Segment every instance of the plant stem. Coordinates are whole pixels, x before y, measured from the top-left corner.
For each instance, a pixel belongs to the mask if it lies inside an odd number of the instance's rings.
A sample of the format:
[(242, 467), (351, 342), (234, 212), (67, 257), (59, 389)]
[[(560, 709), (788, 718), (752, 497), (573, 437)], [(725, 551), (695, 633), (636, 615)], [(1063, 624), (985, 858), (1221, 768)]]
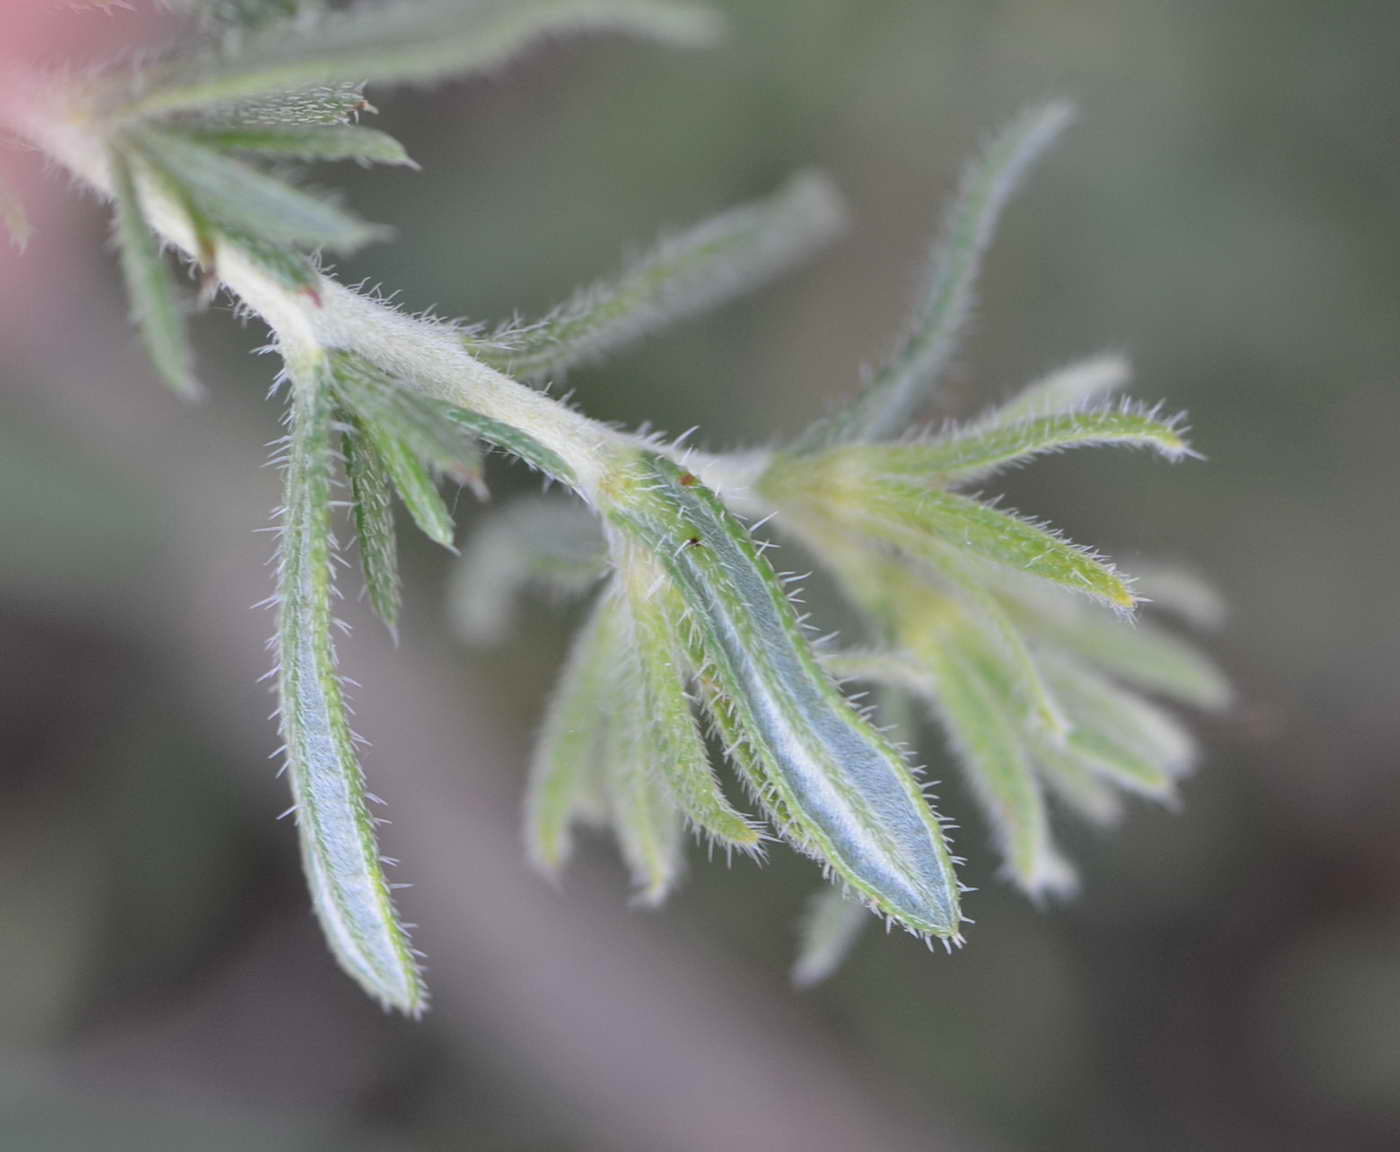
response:
[[(310, 289), (292, 289), (277, 281), (231, 246), (220, 249), (217, 275), (227, 289), (267, 323), (285, 357), (307, 356), (321, 349), (345, 349), (366, 355), (442, 400), (523, 431), (569, 464), (579, 495), (595, 502), (603, 477), (619, 455), (640, 443), (634, 438), (588, 418), (539, 391), (520, 384), (469, 355), (453, 325), (414, 318), (321, 275)], [(50, 77), (20, 71), (0, 79), (0, 124), (21, 136), (107, 199), (112, 195), (112, 179), (107, 128), (91, 95)], [(141, 188), (150, 224), (163, 239), (193, 260), (200, 249), (186, 212), (157, 181), (143, 180)]]

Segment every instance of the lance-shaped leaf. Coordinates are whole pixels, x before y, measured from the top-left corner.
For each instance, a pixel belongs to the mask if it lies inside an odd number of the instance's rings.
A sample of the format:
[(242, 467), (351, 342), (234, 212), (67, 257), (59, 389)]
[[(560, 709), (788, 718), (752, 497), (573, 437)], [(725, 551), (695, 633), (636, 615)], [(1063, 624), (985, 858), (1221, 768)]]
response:
[[(938, 549), (933, 553), (938, 571), (948, 580), (966, 612), (969, 623), (979, 628), (990, 644), (986, 657), (997, 661), (1001, 678), (1009, 685), (1027, 720), (1042, 729), (1052, 744), (1062, 744), (1070, 726), (1069, 720), (1048, 686), (1018, 626), (1001, 602), (986, 586), (984, 580), (953, 549)], [(910, 603), (920, 598), (920, 590), (907, 573), (901, 573), (892, 594)]]
[(249, 260), (284, 287), (307, 295), (314, 300), (319, 298), (320, 274), (316, 264), (300, 251), (283, 245), (269, 242), (257, 236), (224, 224), (214, 227), (211, 222), (215, 260), (210, 272), (217, 276), (218, 257), (225, 245), (235, 247)]
[(1202, 630), (1213, 630), (1223, 626), (1227, 613), (1227, 606), (1219, 591), (1193, 569), (1176, 563), (1135, 561), (1134, 566), (1142, 599), (1153, 607), (1174, 614), (1193, 627)]
[(844, 963), (864, 928), (872, 919), (867, 909), (837, 886), (827, 885), (812, 897), (801, 923), (798, 954), (791, 971), (791, 979), (797, 987), (810, 987), (827, 979)]
[(1035, 767), (1053, 796), (1086, 820), (1099, 825), (1111, 825), (1120, 819), (1123, 807), (1121, 796), (1108, 781), (1112, 777), (1096, 770), (1094, 758), (1073, 747), (1052, 745), (1048, 740), (1035, 741)]
[(688, 671), (684, 644), (677, 631), (684, 606), (659, 563), (635, 542), (624, 542), (621, 551), (618, 579), (627, 602), (631, 626), (630, 647), (638, 661), (641, 693), (651, 749), (649, 754), (669, 790), (674, 805), (699, 830), (724, 847), (756, 854), (759, 850), (760, 835), (757, 828), (729, 804), (712, 769), (683, 683)]
[[(1090, 760), (1070, 747), (1067, 739), (1058, 739), (1043, 726), (1026, 727), (1018, 722), (1013, 708), (1007, 716), (1008, 727), (1021, 731), (1037, 772), (1059, 798), (1087, 819), (1100, 824), (1111, 823), (1120, 816), (1122, 805), (1117, 793), (1095, 769)], [(824, 654), (823, 663), (837, 676), (866, 681), (905, 696), (916, 696), (931, 703), (936, 700), (936, 685), (928, 669), (907, 652), (855, 649)], [(1014, 685), (1016, 675), (1003, 665), (993, 676), (995, 684)], [(990, 657), (996, 654), (995, 645), (985, 644), (982, 655)], [(920, 613), (931, 626), (928, 609), (921, 606)]]
[(382, 426), (375, 424), (367, 427), (368, 437), (388, 473), (392, 477), (395, 488), (414, 521), (423, 533), (443, 547), (454, 549), (455, 524), (433, 477), (419, 458), (405, 442), (386, 433)]
[(205, 147), (219, 151), (245, 152), (261, 156), (309, 161), (332, 161), (351, 160), (366, 164), (380, 164), (417, 167), (398, 140), (384, 132), (351, 124), (292, 126), (269, 126), (212, 124), (205, 126), (196, 125), (180, 129), (179, 134)]
[(624, 639), (614, 671), (615, 694), (608, 704), (609, 717), (604, 733), (604, 776), (610, 819), (618, 846), (630, 872), (639, 902), (652, 906), (661, 904), (680, 878), (684, 867), (684, 832), (682, 818), (656, 762), (656, 732), (649, 714), (637, 651)]
[(396, 640), (401, 593), (390, 475), (386, 464), (364, 427), (353, 414), (341, 412), (338, 421), (343, 427), (343, 449), (346, 473), (351, 486), (360, 560), (370, 604)]
[(1108, 603), (1129, 612), (1136, 602), (1125, 581), (1105, 559), (1044, 527), (967, 496), (872, 475), (863, 470), (846, 476), (825, 468), (807, 476), (801, 468), (802, 457), (790, 457), (764, 477), (763, 493), (781, 507), (892, 545), (908, 555), (936, 563), (944, 549), (956, 549), (1020, 573), (1049, 581)]
[(698, 479), (667, 459), (641, 452), (634, 469), (614, 477), (606, 492), (606, 511), (621, 528), (651, 549), (678, 588), (694, 623), (699, 650), (698, 669), (713, 715), (740, 767), (788, 840), (820, 861), (875, 908), (917, 933), (959, 938), (958, 884), (940, 823), (902, 756), (840, 693), (811, 650), (796, 613), (768, 563), (758, 555), (746, 531)]
[(926, 697), (931, 690), (927, 671), (906, 651), (873, 649), (849, 649), (823, 653), (822, 663), (837, 679), (866, 681)]
[(526, 794), (525, 837), (530, 862), (547, 875), (556, 875), (572, 852), (571, 824), (578, 818), (597, 823), (606, 818), (604, 749), (606, 731), (612, 720), (617, 693), (617, 668), (623, 653), (620, 608), (616, 590), (610, 587), (601, 595), (574, 642), (550, 704), (531, 763)]
[(361, 355), (336, 348), (328, 354), (336, 395), (369, 427), (402, 444), (409, 454), (474, 489), (478, 497), (484, 497), (482, 452), (475, 436), (468, 431), (462, 410), (434, 398), (401, 381)]
[(1131, 379), (1131, 366), (1125, 358), (1116, 354), (1104, 354), (1070, 364), (1032, 382), (1013, 398), (996, 409), (988, 418), (1001, 423), (1017, 423), (1031, 418), (1079, 410), (1101, 401), (1125, 387)]
[(1011, 876), (1030, 894), (1063, 890), (1073, 886), (1073, 873), (1052, 845), (1043, 794), (1025, 743), (1023, 723), (1017, 709), (1014, 688), (1006, 682), (1001, 667), (980, 635), (964, 624), (909, 638), (913, 654), (931, 673), (934, 705), (952, 745), (990, 822)]
[(193, 358), (172, 280), (155, 237), (147, 222), (135, 177), (127, 156), (114, 151), (111, 158), (115, 200), (115, 231), (125, 283), (130, 298), (133, 320), (138, 324), (151, 360), (164, 382), (178, 394), (188, 399), (198, 399), (203, 392), (193, 372)]
[(10, 186), (8, 182), (0, 177), (0, 224), (4, 227), (13, 246), (21, 253), (25, 251), (32, 234), (32, 228), (22, 200), (16, 190)]
[(183, 196), (199, 213), (219, 226), (258, 238), (267, 243), (313, 248), (324, 247), (348, 253), (388, 234), (385, 229), (366, 222), (325, 199), (299, 189), (226, 154), (176, 134), (141, 128), (130, 135), (144, 158), (182, 191)]
[(201, 113), (200, 123), (238, 128), (314, 126), (350, 124), (362, 112), (374, 110), (363, 95), (363, 82), (353, 81), (298, 87), (207, 109)]
[(1029, 169), (1073, 118), (1072, 106), (1064, 102), (1051, 102), (1025, 111), (997, 136), (965, 172), (956, 198), (945, 218), (928, 267), (922, 297), (906, 334), (892, 358), (875, 374), (867, 388), (846, 410), (818, 424), (799, 440), (800, 449), (809, 449), (842, 439), (882, 440), (902, 432), (952, 356), (973, 303), (973, 289), (984, 252), (1003, 209)]
[(682, 318), (715, 306), (773, 277), (833, 238), (843, 226), (844, 214), (839, 196), (826, 177), (807, 172), (792, 179), (771, 197), (735, 208), (666, 239), (611, 281), (591, 285), (541, 320), (509, 326), (486, 337), (467, 337), (469, 351), (516, 378), (536, 380), (559, 375), (575, 364), (600, 358)]
[(539, 589), (562, 601), (581, 595), (596, 584), (607, 568), (607, 556), (597, 519), (577, 501), (544, 497), (521, 497), (501, 506), (481, 522), (469, 539), (453, 572), (449, 596), (452, 618), (459, 635), (470, 644), (487, 645), (502, 641), (513, 625), (517, 598), (528, 589)]
[(1192, 768), (1196, 753), (1195, 742), (1187, 730), (1171, 714), (1115, 684), (1073, 660), (1058, 654), (1045, 657), (1046, 674), (1075, 722), (1068, 746), (1098, 771), (1130, 789), (1159, 798), (1170, 797), (1175, 780)]
[(416, 1016), (426, 1006), (426, 993), (404, 929), (397, 920), (379, 856), (364, 781), (347, 721), (332, 639), (332, 571), (330, 505), (333, 463), (331, 444), (333, 402), (324, 375), (323, 363), (295, 372), (280, 540), (278, 587), (278, 679), (281, 726), (303, 860), (314, 907), (331, 948), (346, 971), (380, 1002)]
[(886, 444), (842, 446), (811, 459), (812, 467), (821, 470), (862, 470), (881, 477), (940, 487), (963, 485), (987, 477), (1010, 466), (1021, 465), (1038, 456), (1074, 448), (1112, 444), (1150, 449), (1175, 462), (1192, 453), (1181, 428), (1181, 415), (1161, 419), (1159, 410), (1129, 402), (1097, 409), (1028, 418), (1013, 422), (1003, 421), (996, 411), (985, 419), (929, 439)]
[(1093, 610), (1092, 606), (1067, 600), (1048, 589), (1017, 580), (1006, 584), (1009, 608), (1031, 630), (1071, 652), (1098, 669), (1137, 688), (1209, 710), (1225, 708), (1233, 694), (1225, 674), (1192, 643), (1148, 620), (1136, 620), (1132, 628), (1124, 628), (1121, 621)]
[(129, 119), (211, 107), (290, 90), (348, 82), (422, 82), (497, 67), (539, 37), (577, 31), (616, 31), (684, 45), (709, 43), (720, 29), (717, 17), (710, 9), (662, 0), (437, 0), (388, 0), (373, 6), (360, 5), (325, 17), (306, 29), (275, 24), (225, 43), (218, 53), (179, 60), (147, 74), (144, 89), (122, 112)]

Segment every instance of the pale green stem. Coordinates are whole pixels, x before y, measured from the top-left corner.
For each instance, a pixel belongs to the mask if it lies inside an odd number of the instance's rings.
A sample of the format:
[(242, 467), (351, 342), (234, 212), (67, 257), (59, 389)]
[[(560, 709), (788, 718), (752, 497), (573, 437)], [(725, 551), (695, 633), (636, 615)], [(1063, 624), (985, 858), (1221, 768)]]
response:
[[(283, 352), (307, 354), (319, 349), (342, 348), (362, 354), (442, 400), (521, 431), (568, 463), (581, 496), (593, 501), (601, 481), (620, 448), (635, 445), (634, 439), (585, 417), (539, 391), (521, 385), (469, 355), (453, 327), (411, 317), (322, 275), (307, 288), (293, 289), (275, 279), (232, 246), (221, 249), (217, 273), (222, 283), (275, 332)], [(19, 134), (105, 197), (113, 193), (106, 128), (97, 110), (82, 93), (39, 74), (12, 72), (0, 79), (0, 124)], [(145, 181), (141, 189), (151, 225), (163, 239), (194, 258), (199, 246), (186, 212), (158, 181)]]

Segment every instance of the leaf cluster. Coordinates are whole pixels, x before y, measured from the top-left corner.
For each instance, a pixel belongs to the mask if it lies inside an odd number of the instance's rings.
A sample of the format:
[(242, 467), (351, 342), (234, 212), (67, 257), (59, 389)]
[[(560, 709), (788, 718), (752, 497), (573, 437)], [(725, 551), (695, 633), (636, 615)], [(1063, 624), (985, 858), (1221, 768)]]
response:
[[(1146, 449), (1171, 462), (1193, 457), (1181, 416), (1116, 396), (1129, 376), (1120, 357), (1096, 357), (1049, 375), (970, 423), (908, 431), (956, 350), (971, 309), (980, 259), (1022, 178), (1073, 117), (1063, 101), (1029, 109), (994, 138), (968, 168), (929, 255), (918, 301), (894, 349), (854, 398), (784, 445), (719, 457), (597, 424), (533, 387), (761, 284), (837, 234), (844, 214), (827, 179), (802, 173), (769, 196), (668, 235), (612, 278), (585, 287), (539, 319), (466, 327), (398, 315), (338, 284), (320, 269), (319, 253), (352, 251), (387, 234), (302, 180), (299, 164), (339, 160), (412, 166), (399, 142), (362, 124), (365, 83), (419, 83), (498, 66), (536, 39), (559, 33), (611, 29), (684, 45), (707, 41), (718, 26), (709, 9), (658, 0), (390, 0), (339, 7), (308, 0), (181, 0), (197, 31), (193, 44), (118, 79), (105, 78), (97, 131), (122, 267), (134, 312), (159, 375), (182, 396), (199, 395), (179, 285), (162, 251), (171, 242), (197, 267), (206, 302), (224, 281), (271, 325), (289, 391), (273, 647), (283, 749), (312, 903), (339, 963), (382, 1003), (416, 1015), (427, 1002), (417, 956), (395, 911), (335, 651), (336, 487), (344, 482), (370, 606), (396, 635), (402, 594), (395, 521), (399, 505), (430, 539), (453, 550), (457, 531), (444, 480), (486, 496), (484, 453), (494, 447), (574, 492), (583, 502), (515, 501), (484, 520), (454, 572), (454, 616), (464, 637), (499, 641), (522, 588), (575, 596), (597, 589), (547, 712), (526, 785), (526, 838), (531, 861), (552, 876), (568, 861), (577, 824), (610, 827), (643, 903), (659, 904), (682, 876), (687, 832), (754, 859), (777, 837), (816, 860), (828, 882), (807, 921), (794, 979), (808, 984), (834, 971), (870, 912), (927, 940), (961, 943), (963, 890), (945, 821), (905, 748), (879, 722), (926, 703), (969, 781), (1012, 881), (1032, 896), (1069, 890), (1075, 873), (1052, 838), (1048, 797), (1101, 824), (1117, 817), (1123, 791), (1169, 801), (1196, 754), (1188, 729), (1154, 697), (1214, 709), (1229, 699), (1225, 679), (1193, 645), (1153, 621), (1132, 624), (1144, 586), (1196, 623), (1218, 616), (1208, 591), (1176, 570), (1147, 571), (1140, 587), (1099, 554), (981, 494), (982, 485), (1045, 454), (1105, 444)], [(834, 651), (802, 608), (799, 574), (774, 570), (754, 533), (770, 518), (835, 576), (865, 622), (859, 646)], [(756, 812), (748, 815), (723, 792), (712, 752), (730, 761)], [(20, 247), (28, 234), (21, 209), (0, 188), (0, 214)], [(881, 713), (844, 690), (851, 679), (878, 685)]]

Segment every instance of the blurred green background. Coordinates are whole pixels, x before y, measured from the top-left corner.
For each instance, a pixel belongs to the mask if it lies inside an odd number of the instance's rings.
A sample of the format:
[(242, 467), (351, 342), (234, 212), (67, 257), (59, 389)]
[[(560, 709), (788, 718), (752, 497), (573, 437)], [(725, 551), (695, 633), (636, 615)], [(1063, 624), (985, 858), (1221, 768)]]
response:
[[(719, 448), (792, 433), (831, 404), (895, 336), (936, 210), (975, 143), (1025, 102), (1062, 93), (1079, 101), (1083, 119), (1011, 209), (986, 270), (975, 328), (946, 390), (953, 414), (1004, 395), (1037, 372), (1108, 347), (1132, 353), (1141, 396), (1189, 408), (1205, 465), (1092, 452), (1048, 461), (1006, 481), (1010, 501), (1129, 563), (1136, 553), (1188, 560), (1225, 590), (1233, 611), (1214, 648), (1240, 688), (1235, 710), (1200, 726), (1208, 752), (1178, 814), (1140, 805), (1112, 836), (1063, 830), (1086, 880), (1073, 904), (1036, 909), (999, 883), (985, 831), (951, 779), (977, 924), (960, 954), (931, 956), (911, 938), (870, 936), (831, 983), (799, 996), (786, 985), (797, 914), (817, 875), (782, 850), (767, 868), (702, 866), (660, 915), (633, 909), (609, 847), (592, 841), (559, 892), (529, 873), (517, 841), (519, 794), (530, 738), (574, 621), (541, 609), (502, 650), (463, 652), (442, 625), (449, 559), (409, 533), (406, 637), (394, 651), (356, 603), (345, 667), (356, 679), (371, 785), (391, 801), (387, 848), (416, 886), (401, 901), (430, 960), (436, 1007), (421, 1025), (382, 1016), (334, 967), (309, 916), (281, 782), (275, 780), (264, 671), (266, 515), (278, 497), (265, 446), (278, 432), (261, 329), (216, 310), (196, 323), (211, 401), (186, 409), (159, 390), (129, 329), (100, 211), (25, 157), (6, 156), (42, 217), (26, 258), (0, 248), (0, 1141), (12, 1149), (974, 1149), (1393, 1148), (1400, 1145), (1400, 648), (1395, 435), (1400, 426), (1400, 8), (1391, 2), (1172, 4), (1099, 0), (731, 0), (731, 35), (717, 51), (685, 55), (602, 38), (548, 46), (488, 79), (375, 97), (425, 171), (334, 172), (366, 215), (398, 226), (398, 242), (358, 256), (344, 272), (403, 288), (405, 304), (488, 320), (545, 306), (670, 226), (769, 190), (796, 167), (824, 167), (850, 196), (854, 226), (841, 244), (776, 285), (569, 381), (594, 416), (701, 430)], [(135, 27), (122, 13), (98, 21), (98, 49), (118, 49)], [(500, 494), (533, 481), (497, 460), (490, 480)], [(937, 732), (919, 739), (941, 776)]]

